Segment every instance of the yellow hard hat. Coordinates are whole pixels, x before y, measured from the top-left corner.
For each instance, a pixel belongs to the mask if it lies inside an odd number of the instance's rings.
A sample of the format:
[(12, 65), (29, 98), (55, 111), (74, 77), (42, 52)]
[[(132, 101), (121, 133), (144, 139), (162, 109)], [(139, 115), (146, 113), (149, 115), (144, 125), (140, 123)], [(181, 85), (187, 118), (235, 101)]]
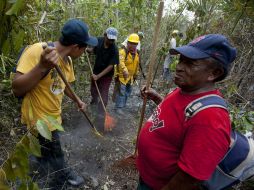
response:
[(180, 32), (177, 30), (173, 30), (172, 34), (178, 34)]
[(134, 33), (133, 33), (131, 34), (130, 34), (128, 38), (128, 42), (137, 43), (139, 43), (140, 40), (138, 34)]

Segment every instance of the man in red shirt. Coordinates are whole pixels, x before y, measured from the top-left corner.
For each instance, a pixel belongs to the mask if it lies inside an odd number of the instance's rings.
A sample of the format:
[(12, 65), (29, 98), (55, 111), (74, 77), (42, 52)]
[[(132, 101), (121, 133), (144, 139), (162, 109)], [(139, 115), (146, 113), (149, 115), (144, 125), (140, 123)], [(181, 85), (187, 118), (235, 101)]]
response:
[(137, 190), (197, 190), (202, 182), (209, 179), (218, 164), (222, 159), (228, 150), (230, 143), (230, 132), (231, 130), (229, 114), (225, 109), (213, 107), (203, 110), (188, 120), (186, 120), (184, 111), (187, 105), (194, 100), (201, 97), (212, 94), (222, 96), (220, 92), (215, 87), (215, 83), (222, 80), (227, 76), (231, 64), (234, 60), (236, 56), (236, 49), (230, 45), (228, 41), (224, 36), (217, 34), (209, 34), (198, 38), (194, 40), (187, 45), (175, 48), (170, 50), (172, 55), (180, 54), (180, 59), (175, 72), (174, 83), (179, 87), (170, 93), (164, 99), (152, 89), (142, 92), (159, 105), (142, 128), (138, 141), (138, 150), (137, 165), (140, 175), (140, 183)]

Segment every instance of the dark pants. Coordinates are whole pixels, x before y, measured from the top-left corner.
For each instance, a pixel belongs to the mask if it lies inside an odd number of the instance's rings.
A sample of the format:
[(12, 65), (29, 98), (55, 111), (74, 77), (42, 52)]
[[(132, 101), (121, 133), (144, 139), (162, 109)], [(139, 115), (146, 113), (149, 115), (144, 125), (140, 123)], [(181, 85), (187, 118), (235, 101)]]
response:
[[(108, 102), (108, 97), (109, 89), (112, 79), (112, 77), (110, 76), (105, 76), (96, 81), (99, 90), (104, 104), (106, 107)], [(98, 110), (104, 110), (101, 103), (99, 105), (98, 102), (100, 100), (99, 97), (94, 81), (92, 81), (91, 84), (91, 88), (90, 88), (92, 99), (91, 104), (98, 104)]]
[(38, 158), (39, 163), (43, 166), (41, 167), (47, 168), (48, 165), (52, 171), (52, 176), (49, 178), (53, 179), (50, 183), (50, 187), (54, 187), (56, 189), (60, 188), (66, 181), (68, 174), (69, 169), (67, 169), (66, 163), (64, 159), (64, 154), (61, 147), (59, 133), (58, 131), (53, 131), (52, 134), (52, 141), (50, 141), (46, 139), (40, 135), (38, 135), (38, 139), (41, 146), (41, 157)]
[[(154, 190), (151, 188), (146, 184), (145, 183), (140, 176), (139, 181), (139, 183), (137, 189), (138, 190)], [(196, 190), (208, 190), (202, 186), (202, 184), (200, 185), (198, 185)]]
[(151, 188), (147, 185), (146, 185), (142, 179), (141, 180), (141, 176), (139, 179), (139, 183), (137, 189), (138, 190), (152, 190), (152, 188)]

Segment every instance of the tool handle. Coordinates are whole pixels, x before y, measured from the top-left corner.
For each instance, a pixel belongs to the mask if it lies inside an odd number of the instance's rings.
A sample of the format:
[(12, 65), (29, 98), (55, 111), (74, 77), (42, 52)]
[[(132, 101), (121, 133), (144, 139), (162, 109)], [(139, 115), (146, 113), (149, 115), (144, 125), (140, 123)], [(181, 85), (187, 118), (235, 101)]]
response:
[[(57, 72), (58, 73), (65, 84), (67, 88), (74, 98), (74, 100), (77, 104), (78, 103), (80, 99), (79, 98), (72, 89), (69, 83), (66, 79), (59, 66), (57, 66), (59, 65), (55, 66), (55, 68)], [(92, 128), (97, 132), (98, 132), (97, 130), (91, 121), (86, 113), (82, 108), (81, 111), (86, 118)], [(43, 44), (43, 49), (47, 48), (48, 44)]]
[[(80, 99), (78, 97), (72, 89), (69, 83), (66, 79), (61, 70), (59, 67), (60, 66), (56, 66), (55, 68), (63, 81), (65, 84), (67, 88), (73, 96), (74, 97), (74, 101), (77, 103), (78, 103)], [(91, 127), (95, 129), (96, 131), (96, 129), (89, 118), (85, 111), (82, 109), (81, 110), (81, 111), (88, 121)]]
[[(148, 90), (151, 84), (152, 74), (153, 69), (156, 57), (156, 52), (158, 33), (159, 35), (160, 26), (162, 15), (164, 5), (164, 1), (162, 0), (161, 0), (158, 9), (156, 23), (154, 31), (153, 39), (152, 44), (152, 52), (150, 58), (150, 62), (149, 67), (146, 84), (146, 89)], [(138, 142), (139, 135), (143, 124), (143, 122), (146, 106), (147, 100), (147, 96), (144, 96), (142, 109), (141, 111), (141, 115), (136, 138), (136, 144), (135, 149), (134, 156), (137, 156)]]
[[(93, 83), (94, 81), (99, 97), (101, 102), (104, 110), (106, 114), (106, 107), (103, 100), (99, 89), (96, 81), (94, 79)], [(85, 52), (87, 59), (88, 63), (91, 73), (92, 75), (93, 73), (93, 72), (91, 64), (87, 51), (85, 51)]]

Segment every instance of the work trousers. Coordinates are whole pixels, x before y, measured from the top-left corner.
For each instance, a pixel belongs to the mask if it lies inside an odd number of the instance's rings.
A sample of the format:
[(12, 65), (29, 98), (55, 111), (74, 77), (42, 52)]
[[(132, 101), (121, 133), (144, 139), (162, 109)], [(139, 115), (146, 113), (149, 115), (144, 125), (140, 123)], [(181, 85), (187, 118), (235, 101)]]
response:
[(122, 108), (126, 106), (127, 100), (130, 95), (131, 95), (132, 89), (132, 85), (129, 83), (126, 84), (126, 85), (120, 82), (121, 81), (116, 81), (116, 84), (114, 85), (117, 85), (116, 92), (115, 107), (118, 108)]
[(39, 142), (41, 147), (41, 157), (38, 158), (39, 163), (44, 167), (44, 169), (48, 167), (49, 164), (51, 170), (53, 170), (52, 172), (52, 176), (50, 176), (51, 180), (51, 188), (53, 185), (56, 189), (61, 187), (65, 182), (68, 176), (69, 168), (68, 170), (67, 165), (64, 159), (64, 154), (61, 147), (60, 140), (59, 132), (57, 131), (52, 131), (52, 141), (49, 141), (39, 134), (38, 137)]
[[(105, 76), (96, 81), (99, 90), (104, 104), (106, 107), (108, 102), (108, 97), (109, 89), (112, 79), (112, 77), (110, 76)], [(99, 105), (98, 102), (99, 100), (99, 95), (96, 88), (95, 83), (92, 79), (91, 86), (91, 88), (90, 88), (92, 99), (91, 104), (97, 105), (98, 103), (98, 109), (99, 110), (103, 111), (104, 110), (101, 103)]]

